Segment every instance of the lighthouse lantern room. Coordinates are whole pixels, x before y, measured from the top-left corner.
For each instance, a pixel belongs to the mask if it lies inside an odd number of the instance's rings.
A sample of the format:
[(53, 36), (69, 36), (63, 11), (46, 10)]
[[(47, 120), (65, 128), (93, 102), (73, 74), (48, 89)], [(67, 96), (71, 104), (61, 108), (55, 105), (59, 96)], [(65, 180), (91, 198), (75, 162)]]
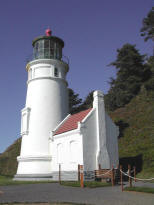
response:
[(34, 39), (32, 44), (34, 49), (34, 59), (56, 59), (61, 60), (62, 58), (62, 48), (64, 47), (64, 43), (60, 38), (53, 36), (51, 36), (51, 31), (52, 30), (48, 29), (46, 31), (46, 36), (42, 36), (35, 39)]

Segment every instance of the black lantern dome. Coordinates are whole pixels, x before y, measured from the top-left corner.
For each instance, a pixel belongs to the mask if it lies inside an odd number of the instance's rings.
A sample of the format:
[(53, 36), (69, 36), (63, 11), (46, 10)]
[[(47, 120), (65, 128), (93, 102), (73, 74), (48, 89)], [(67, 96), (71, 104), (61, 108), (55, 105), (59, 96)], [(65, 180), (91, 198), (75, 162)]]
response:
[(39, 59), (56, 59), (61, 60), (62, 58), (62, 49), (64, 46), (64, 42), (60, 38), (51, 35), (51, 31), (52, 30), (48, 29), (46, 31), (46, 36), (41, 36), (34, 39), (32, 43), (33, 49), (33, 54), (34, 60)]

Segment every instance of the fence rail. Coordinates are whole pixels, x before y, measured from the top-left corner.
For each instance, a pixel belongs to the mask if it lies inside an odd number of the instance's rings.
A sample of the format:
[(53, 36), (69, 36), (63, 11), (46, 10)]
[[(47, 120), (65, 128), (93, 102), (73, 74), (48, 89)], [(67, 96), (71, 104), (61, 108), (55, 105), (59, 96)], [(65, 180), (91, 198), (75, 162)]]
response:
[[(132, 180), (137, 181), (150, 181), (154, 180), (154, 178), (144, 179), (140, 178), (136, 178), (136, 167), (133, 167), (133, 170), (132, 170), (130, 165), (128, 165), (128, 171), (126, 172), (125, 173), (122, 169), (122, 164), (119, 169), (119, 167), (110, 169), (101, 169), (100, 165), (98, 170), (94, 170), (93, 177), (93, 179), (97, 180), (98, 179), (111, 179), (112, 185), (113, 187), (115, 184), (115, 182), (120, 182), (121, 186), (121, 190), (123, 191), (123, 176), (128, 176), (129, 186), (132, 187)], [(80, 185), (83, 189), (84, 185), (84, 175), (85, 171), (84, 170), (84, 166), (82, 165), (78, 165), (77, 167), (78, 177), (78, 181), (80, 181)], [(61, 165), (59, 165), (59, 183), (61, 183), (62, 175), (61, 171), (62, 173)]]

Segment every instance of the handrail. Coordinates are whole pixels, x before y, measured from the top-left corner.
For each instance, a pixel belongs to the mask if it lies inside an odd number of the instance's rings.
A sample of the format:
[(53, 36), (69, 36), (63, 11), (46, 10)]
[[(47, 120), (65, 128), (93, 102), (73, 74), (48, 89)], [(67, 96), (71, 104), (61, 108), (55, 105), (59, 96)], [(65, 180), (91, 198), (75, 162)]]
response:
[(61, 59), (59, 59), (53, 56), (48, 56), (44, 57), (43, 55), (38, 57), (37, 59), (34, 55), (35, 54), (33, 54), (29, 55), (26, 59), (26, 63), (29, 63), (31, 61), (41, 59), (53, 59), (65, 62), (66, 63), (69, 65), (69, 58), (66, 56), (64, 55), (63, 54)]
[(154, 178), (145, 179), (133, 177), (129, 175), (121, 170), (120, 171), (123, 175), (128, 176), (128, 177), (136, 180), (145, 181), (150, 181), (154, 180)]

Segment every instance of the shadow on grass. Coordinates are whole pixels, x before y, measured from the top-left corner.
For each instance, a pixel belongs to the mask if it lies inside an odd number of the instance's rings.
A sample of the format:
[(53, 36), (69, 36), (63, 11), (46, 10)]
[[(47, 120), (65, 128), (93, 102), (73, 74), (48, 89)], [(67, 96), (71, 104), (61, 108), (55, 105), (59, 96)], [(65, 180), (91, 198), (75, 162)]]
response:
[(124, 136), (124, 131), (128, 126), (129, 128), (129, 124), (123, 121), (124, 120), (120, 120), (114, 123), (119, 127), (119, 136), (118, 137), (119, 139)]
[(119, 159), (119, 164), (122, 165), (124, 173), (125, 171), (126, 173), (128, 169), (128, 165), (130, 165), (133, 170), (134, 165), (136, 168), (136, 173), (138, 173), (142, 171), (143, 161), (143, 157), (141, 153), (140, 155), (139, 155), (132, 157), (124, 157)]

